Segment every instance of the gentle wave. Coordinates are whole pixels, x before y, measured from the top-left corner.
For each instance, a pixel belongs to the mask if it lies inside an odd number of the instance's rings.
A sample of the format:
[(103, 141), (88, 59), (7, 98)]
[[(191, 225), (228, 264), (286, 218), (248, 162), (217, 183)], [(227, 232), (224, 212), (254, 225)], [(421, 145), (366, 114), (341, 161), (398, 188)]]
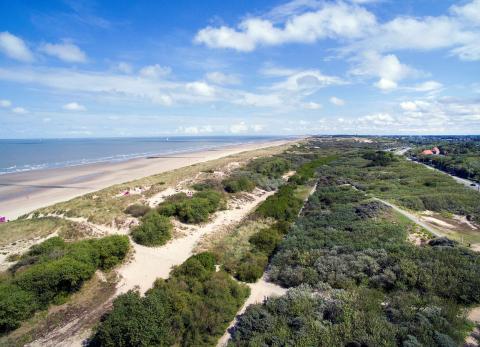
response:
[[(190, 146), (175, 150), (171, 149), (167, 150), (145, 151), (141, 152), (118, 154), (94, 158), (83, 158), (74, 160), (70, 160), (19, 165), (13, 165), (6, 167), (0, 169), (0, 175), (37, 170), (57, 168), (77, 166), (100, 163), (111, 162), (119, 162), (139, 158), (143, 158), (151, 156), (165, 156), (183, 153), (189, 153), (202, 150), (206, 150), (220, 148), (237, 144), (244, 144), (253, 143), (266, 140), (265, 138), (254, 139), (250, 138), (243, 141), (239, 141), (217, 142), (212, 138), (213, 143), (200, 145), (200, 143), (190, 142)], [(168, 143), (171, 145), (174, 141)]]

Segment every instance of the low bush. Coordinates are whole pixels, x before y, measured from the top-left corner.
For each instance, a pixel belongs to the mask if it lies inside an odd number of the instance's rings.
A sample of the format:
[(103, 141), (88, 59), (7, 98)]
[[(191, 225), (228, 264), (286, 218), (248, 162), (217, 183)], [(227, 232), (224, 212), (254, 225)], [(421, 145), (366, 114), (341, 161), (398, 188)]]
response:
[(279, 188), (279, 190), (273, 195), (269, 197), (257, 208), (256, 213), (262, 217), (270, 217), (275, 219), (278, 221), (293, 221), (297, 216), (300, 210), (303, 205), (303, 201), (295, 196), (295, 185), (286, 185)]
[(272, 227), (271, 228), (263, 229), (261, 230), (250, 238), (249, 241), (254, 247), (255, 251), (261, 252), (267, 255), (271, 255), (281, 241), (283, 236), (276, 228)]
[(70, 243), (64, 242), (60, 237), (53, 237), (38, 245), (33, 246), (26, 254), (21, 257), (17, 265), (10, 269), (10, 276), (5, 277), (0, 284), (0, 332), (4, 333), (18, 327), (21, 321), (30, 317), (36, 310), (45, 308), (52, 303), (60, 303), (70, 294), (80, 289), (83, 283), (92, 277), (96, 269), (109, 269), (123, 260), (128, 252), (129, 248), (129, 239), (125, 236), (115, 235), (99, 239), (84, 240)]
[(248, 252), (241, 260), (235, 271), (234, 275), (238, 280), (246, 282), (253, 283), (257, 281), (263, 274), (266, 267), (268, 263), (268, 256), (260, 252)]
[(378, 151), (372, 151), (365, 153), (363, 156), (364, 159), (370, 160), (369, 166), (387, 166), (389, 165), (393, 162), (397, 161), (394, 154), (392, 152)]
[(251, 192), (255, 187), (255, 183), (247, 177), (242, 176), (240, 177), (235, 177), (227, 179), (223, 181), (224, 189), (229, 193), (235, 193), (244, 191), (247, 192)]
[(141, 224), (133, 229), (131, 233), (132, 237), (136, 243), (147, 246), (159, 246), (164, 244), (171, 238), (172, 234), (172, 225), (168, 217), (162, 215), (155, 211), (151, 211), (142, 218)]
[(0, 285), (0, 333), (2, 333), (13, 330), (19, 327), (20, 322), (30, 317), (37, 308), (38, 305), (33, 294), (25, 290), (20, 289), (18, 286), (6, 283)]
[(150, 211), (152, 209), (148, 206), (139, 204), (134, 204), (129, 206), (125, 209), (125, 213), (130, 215), (134, 217), (142, 217)]
[(221, 193), (213, 190), (204, 190), (196, 193), (190, 198), (182, 193), (169, 198), (158, 206), (157, 211), (161, 214), (167, 216), (175, 216), (179, 218), (179, 220), (185, 223), (198, 223), (207, 221), (210, 214), (223, 207), (224, 203)]
[(211, 253), (201, 253), (191, 257), (181, 265), (173, 270), (168, 280), (157, 280), (153, 288), (142, 297), (136, 292), (129, 292), (120, 296), (114, 301), (112, 310), (102, 319), (89, 343), (90, 346), (210, 346), (215, 344), (237, 312), (250, 292), (248, 288), (239, 284), (233, 280), (224, 272), (215, 272), (215, 259)]
[(278, 157), (269, 157), (265, 158), (258, 158), (253, 160), (247, 165), (247, 169), (255, 172), (267, 177), (272, 178), (277, 178), (281, 177), (283, 173), (284, 173), (290, 169), (290, 163), (286, 159)]

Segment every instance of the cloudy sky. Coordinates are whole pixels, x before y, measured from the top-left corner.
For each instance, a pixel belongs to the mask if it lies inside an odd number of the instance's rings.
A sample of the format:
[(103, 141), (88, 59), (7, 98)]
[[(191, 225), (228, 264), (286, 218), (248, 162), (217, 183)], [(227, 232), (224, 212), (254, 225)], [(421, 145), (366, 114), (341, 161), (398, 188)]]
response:
[(124, 136), (247, 134), (480, 134), (480, 0), (360, 0), (228, 1), (220, 0), (198, 1), (16, 1), (0, 0), (0, 138)]

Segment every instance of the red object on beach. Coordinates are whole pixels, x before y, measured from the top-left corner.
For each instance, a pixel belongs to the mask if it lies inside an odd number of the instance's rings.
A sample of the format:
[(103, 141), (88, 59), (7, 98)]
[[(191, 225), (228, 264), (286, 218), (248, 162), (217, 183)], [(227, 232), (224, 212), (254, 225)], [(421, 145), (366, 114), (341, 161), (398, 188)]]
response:
[(0, 223), (4, 223), (8, 221), (7, 220), (5, 216), (0, 216)]
[(124, 196), (129, 195), (129, 191), (125, 191), (123, 194)]

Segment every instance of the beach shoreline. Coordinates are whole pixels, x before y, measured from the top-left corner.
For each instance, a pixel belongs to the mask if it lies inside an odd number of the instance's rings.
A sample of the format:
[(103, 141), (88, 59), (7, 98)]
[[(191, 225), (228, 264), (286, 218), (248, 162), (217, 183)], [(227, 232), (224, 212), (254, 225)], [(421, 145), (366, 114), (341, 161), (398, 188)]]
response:
[(5, 216), (11, 220), (40, 208), (64, 201), (114, 185), (123, 183), (160, 173), (165, 172), (247, 151), (293, 143), (301, 140), (297, 139), (271, 140), (231, 145), (203, 150), (131, 159), (119, 162), (105, 162), (58, 168), (27, 171), (0, 175), (0, 215)]

